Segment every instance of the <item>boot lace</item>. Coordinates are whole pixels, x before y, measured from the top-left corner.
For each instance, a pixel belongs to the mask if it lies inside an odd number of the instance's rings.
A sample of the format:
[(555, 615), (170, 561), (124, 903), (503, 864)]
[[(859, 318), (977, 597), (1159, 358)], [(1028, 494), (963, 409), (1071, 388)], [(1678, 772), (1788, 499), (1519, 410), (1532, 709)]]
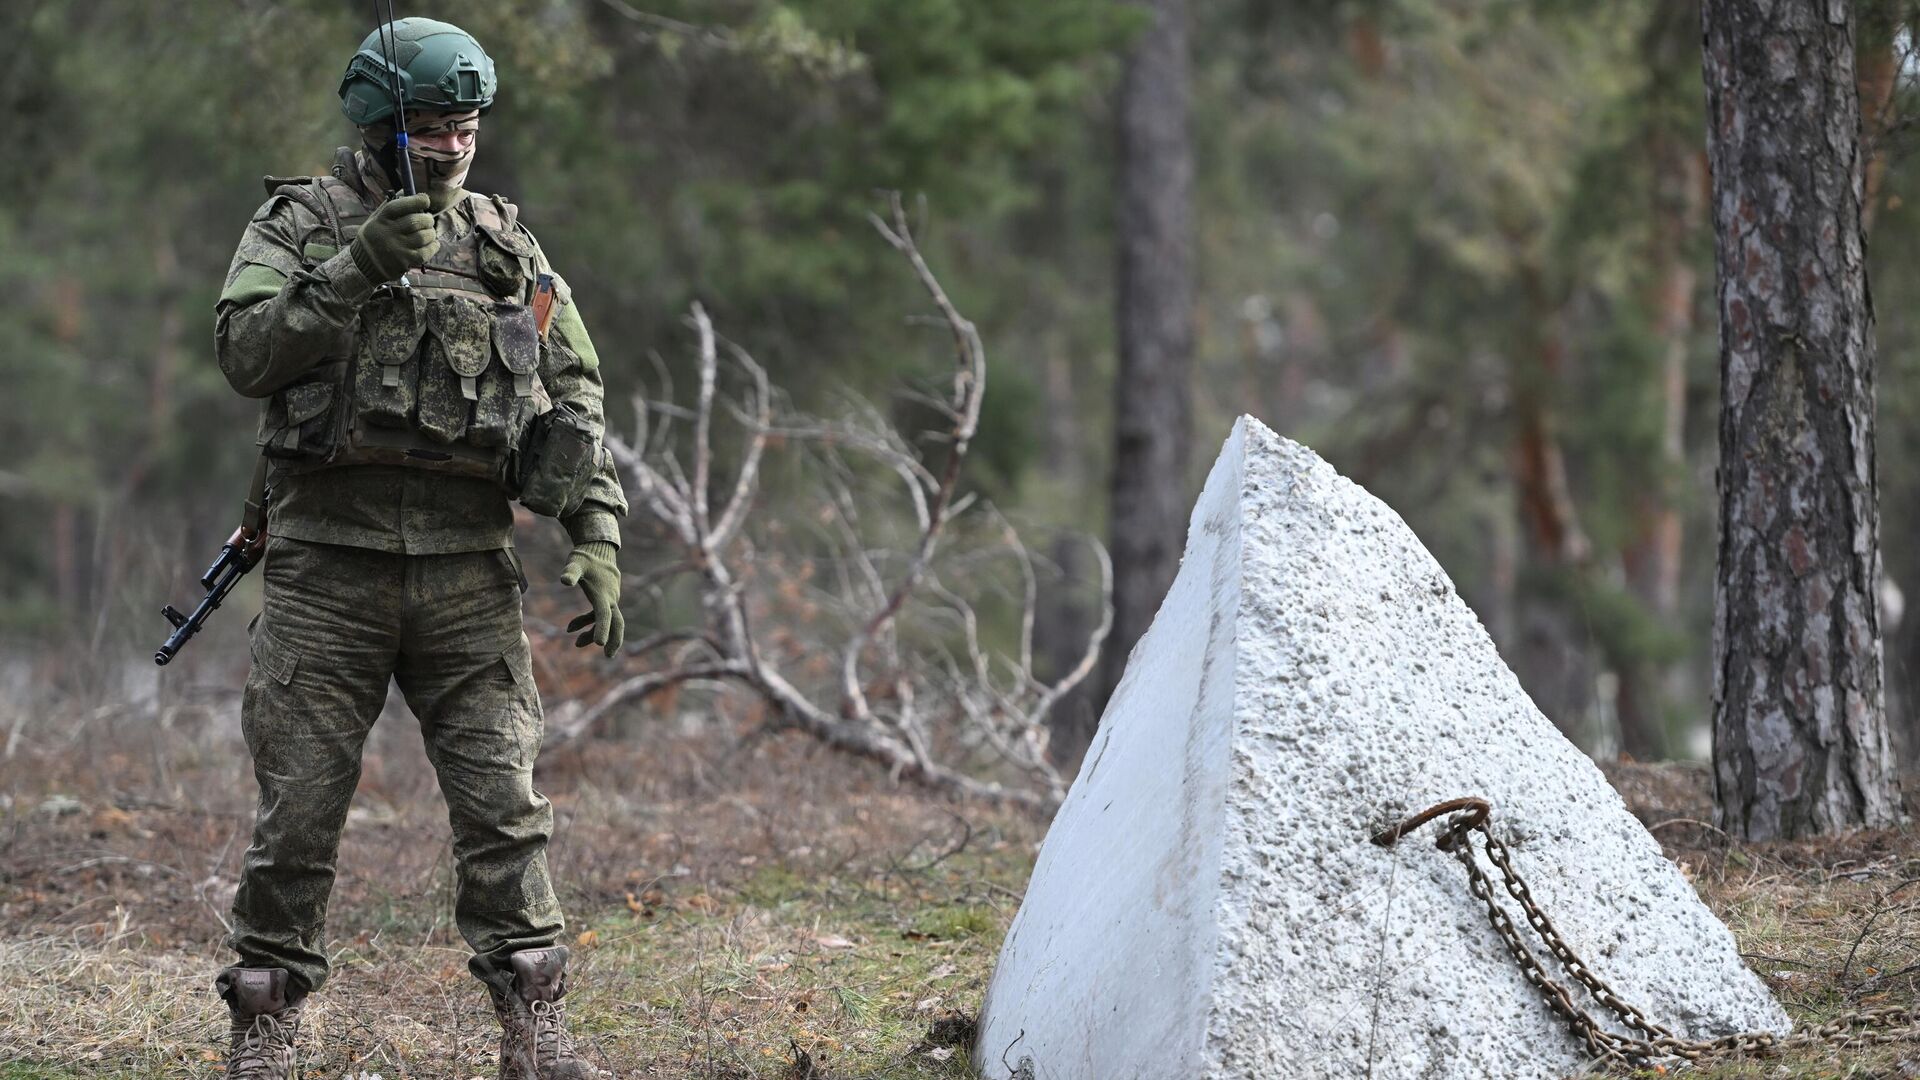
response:
[(227, 1075), (228, 1080), (271, 1080), (277, 1077), (291, 1077), (292, 1044), (297, 1033), (300, 1011), (299, 1007), (289, 1007), (274, 1013), (259, 1013), (252, 1018), (239, 1044), (233, 1048)]
[(534, 1022), (534, 1038), (535, 1064), (558, 1064), (575, 1060), (576, 1055), (571, 1036), (565, 1026), (565, 1003), (536, 1000), (529, 1003)]

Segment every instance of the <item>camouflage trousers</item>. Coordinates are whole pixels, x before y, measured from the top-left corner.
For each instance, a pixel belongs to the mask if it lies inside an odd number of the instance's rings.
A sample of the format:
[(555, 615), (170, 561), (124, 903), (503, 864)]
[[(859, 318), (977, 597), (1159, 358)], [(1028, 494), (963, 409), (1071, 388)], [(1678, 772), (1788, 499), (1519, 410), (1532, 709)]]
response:
[(320, 988), (329, 970), (323, 936), (339, 841), (360, 773), (363, 744), (395, 681), (416, 717), (449, 810), (457, 873), (456, 924), (475, 954), (469, 966), (488, 985), (511, 988), (510, 953), (555, 944), (564, 927), (545, 861), (554, 815), (531, 782), (544, 725), (522, 622), (518, 568), (507, 550), (435, 555), (408, 555), (274, 537), (265, 562), (265, 609), (252, 631), (252, 665), (243, 698), (242, 725), (260, 790), (255, 828), (233, 907), (231, 943), (242, 967), (282, 967), (303, 992)]

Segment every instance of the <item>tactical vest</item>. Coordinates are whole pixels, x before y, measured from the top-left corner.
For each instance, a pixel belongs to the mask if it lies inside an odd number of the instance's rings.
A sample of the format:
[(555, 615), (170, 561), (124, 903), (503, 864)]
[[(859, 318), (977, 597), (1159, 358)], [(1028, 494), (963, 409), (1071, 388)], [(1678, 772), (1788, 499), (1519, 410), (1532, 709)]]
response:
[[(468, 194), (464, 205), (447, 212), (466, 213), (473, 227), (457, 241), (445, 237), (427, 266), (407, 271), (406, 285), (383, 284), (361, 309), (350, 355), (328, 359), (267, 399), (258, 440), (265, 455), (294, 471), (359, 464), (399, 464), (492, 479), (509, 488), (510, 460), (534, 418), (552, 407), (538, 374), (542, 339), (532, 305), (538, 276), (532, 237), (517, 224), (517, 209), (504, 198)], [(354, 155), (342, 149), (329, 176), (267, 179), (269, 192), (297, 201), (329, 227), (334, 244), (307, 243), (302, 253), (302, 271), (310, 271), (347, 247), (377, 204), (361, 194)]]

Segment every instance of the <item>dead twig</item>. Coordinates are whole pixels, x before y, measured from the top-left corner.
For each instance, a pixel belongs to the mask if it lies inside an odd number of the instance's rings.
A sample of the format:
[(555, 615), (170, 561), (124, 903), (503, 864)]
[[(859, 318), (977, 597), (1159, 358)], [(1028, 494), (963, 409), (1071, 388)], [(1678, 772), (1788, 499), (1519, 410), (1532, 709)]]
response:
[[(696, 378), (691, 409), (674, 405), (664, 363), (659, 365), (666, 396), (637, 402), (631, 439), (610, 432), (606, 441), (637, 514), (653, 520), (672, 548), (661, 568), (630, 576), (660, 596), (671, 581), (694, 579), (702, 613), (699, 627), (665, 627), (627, 647), (626, 663), (644, 666), (587, 701), (557, 707), (549, 724), (548, 751), (589, 734), (615, 709), (672, 685), (721, 686), (755, 696), (770, 709), (758, 731), (797, 730), (834, 749), (873, 761), (897, 777), (961, 795), (1051, 809), (1064, 797), (1065, 781), (1047, 758), (1048, 711), (1092, 671), (1111, 625), (1112, 564), (1094, 540), (1101, 617), (1078, 662), (1050, 682), (1034, 675), (1033, 633), (1041, 584), (1030, 553), (1010, 520), (960, 487), (964, 464), (978, 430), (988, 369), (978, 329), (959, 312), (921, 253), (900, 198), (872, 222), (882, 238), (905, 259), (952, 341), (952, 369), (943, 394), (922, 403), (947, 423), (935, 438), (943, 456), (936, 468), (872, 406), (854, 401), (838, 421), (785, 414), (764, 369), (742, 348), (719, 337), (701, 304), (690, 308)], [(781, 521), (756, 519), (764, 462), (777, 446), (810, 452), (814, 488), (786, 495)], [(988, 647), (979, 603), (960, 583), (994, 575), (1012, 582), (987, 593), (1017, 600), (1017, 642), (1005, 656)], [(715, 408), (730, 416), (741, 437), (730, 481), (720, 477)], [(816, 541), (804, 554), (789, 554), (770, 542), (785, 534), (791, 520)], [(881, 476), (905, 502), (863, 500), (862, 486)], [(738, 402), (722, 394), (722, 362), (743, 384)], [(978, 773), (982, 762), (1020, 776), (1013, 784)], [(691, 428), (681, 441), (665, 434), (674, 417)]]

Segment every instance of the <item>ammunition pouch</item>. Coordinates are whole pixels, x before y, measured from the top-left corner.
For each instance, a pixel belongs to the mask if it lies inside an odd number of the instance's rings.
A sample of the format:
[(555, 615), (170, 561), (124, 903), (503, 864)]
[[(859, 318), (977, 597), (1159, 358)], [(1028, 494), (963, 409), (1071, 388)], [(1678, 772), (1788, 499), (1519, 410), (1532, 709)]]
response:
[(353, 367), (352, 402), (355, 427), (405, 428), (412, 425), (419, 383), (419, 352), (427, 325), (422, 300), (409, 289), (384, 289), (377, 293), (362, 310), (359, 346)]
[[(334, 446), (338, 371), (343, 365), (328, 365), (271, 395), (264, 404), (256, 443), (267, 457), (280, 461), (312, 460), (326, 456)], [(331, 374), (320, 373), (331, 369)]]
[(537, 408), (535, 394), (541, 342), (535, 327), (532, 308), (518, 304), (496, 304), (490, 324), (492, 353), (499, 360), (490, 377), (479, 383), (467, 440), (475, 445), (506, 450), (519, 442)]
[(509, 480), (521, 503), (534, 513), (560, 518), (571, 514), (579, 508), (607, 453), (591, 424), (563, 402), (535, 418), (529, 427), (526, 438), (512, 457)]
[(478, 384), (493, 362), (488, 311), (465, 297), (451, 296), (427, 300), (425, 306), (430, 335), (418, 384), (418, 403), (415, 427), (432, 442), (446, 444), (460, 441), (466, 436), (474, 404), (479, 398)]
[(482, 221), (478, 227), (486, 241), (480, 244), (477, 251), (478, 275), (489, 289), (501, 296), (518, 296), (523, 294), (530, 278), (535, 254), (535, 246), (524, 234), (500, 224)]

